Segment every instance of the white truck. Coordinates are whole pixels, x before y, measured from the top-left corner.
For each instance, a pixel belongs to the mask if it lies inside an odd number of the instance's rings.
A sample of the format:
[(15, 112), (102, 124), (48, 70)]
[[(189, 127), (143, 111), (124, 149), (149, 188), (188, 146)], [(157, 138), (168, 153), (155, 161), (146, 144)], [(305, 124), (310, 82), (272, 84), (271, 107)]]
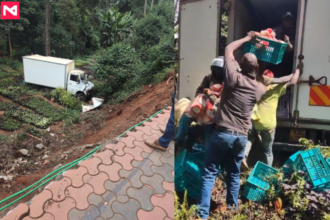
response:
[[(296, 29), (294, 61), (292, 71), (300, 59), (304, 62), (304, 71), (300, 83), (289, 90), (286, 96), (280, 100), (278, 111), (286, 111), (287, 115), (278, 115), (278, 122), (273, 150), (280, 150), (293, 151), (300, 148), (298, 141), (300, 137), (305, 137), (325, 146), (330, 143), (330, 83), (327, 83), (327, 73), (330, 68), (330, 42), (329, 38), (330, 30), (326, 25), (330, 18), (330, 0), (324, 0), (311, 1), (305, 0), (231, 0), (224, 4), (222, 0), (182, 0), (180, 4), (179, 19), (180, 28), (179, 37), (179, 49), (180, 57), (179, 70), (180, 74), (179, 81), (179, 98), (189, 97), (193, 98), (196, 89), (205, 75), (210, 73), (210, 62), (220, 54), (221, 24), (222, 19), (221, 8), (229, 4), (228, 29), (227, 43), (245, 37), (249, 30), (259, 31), (279, 25), (282, 17), (287, 12), (291, 12), (296, 19)], [(238, 51), (235, 58), (240, 59), (243, 51)]]
[(56, 88), (60, 87), (64, 89), (83, 100), (87, 97), (91, 97), (94, 86), (94, 84), (88, 81), (87, 76), (84, 71), (80, 70), (75, 70), (75, 64), (74, 60), (65, 59), (53, 57), (36, 55), (32, 55), (28, 56), (23, 56), (23, 63), (24, 79), (26, 83), (52, 88)]

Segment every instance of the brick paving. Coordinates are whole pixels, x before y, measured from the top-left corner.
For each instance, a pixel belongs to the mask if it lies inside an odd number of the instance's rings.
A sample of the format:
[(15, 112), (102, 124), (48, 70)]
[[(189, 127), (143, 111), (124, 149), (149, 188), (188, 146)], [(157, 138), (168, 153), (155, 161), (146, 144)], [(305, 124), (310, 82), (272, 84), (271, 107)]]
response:
[(47, 185), (43, 191), (37, 195), (29, 202), (20, 204), (6, 215), (2, 220), (119, 220), (167, 220), (174, 219), (174, 144), (172, 140), (168, 150), (164, 152), (151, 148), (144, 144), (144, 140), (158, 138), (162, 135), (160, 128), (165, 129), (171, 111), (167, 109), (162, 114), (158, 114), (151, 122), (144, 122), (144, 126), (137, 127), (135, 132), (128, 132), (126, 137), (120, 138), (118, 144), (109, 144), (105, 151), (95, 154), (90, 158), (79, 163), (79, 167), (65, 172), (61, 177)]

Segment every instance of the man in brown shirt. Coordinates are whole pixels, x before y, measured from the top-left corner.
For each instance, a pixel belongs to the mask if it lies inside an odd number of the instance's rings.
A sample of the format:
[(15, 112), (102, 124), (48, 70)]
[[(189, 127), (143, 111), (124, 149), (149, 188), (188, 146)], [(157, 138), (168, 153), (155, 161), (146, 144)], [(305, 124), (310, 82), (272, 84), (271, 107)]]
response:
[(202, 178), (203, 183), (200, 201), (198, 205), (199, 209), (199, 215), (201, 219), (207, 219), (209, 215), (211, 197), (211, 193), (218, 171), (219, 164), (227, 170), (227, 195), (226, 202), (229, 208), (238, 208), (238, 198), (240, 183), (240, 170), (241, 162), (244, 157), (244, 151), (247, 140), (247, 135), (249, 130), (250, 124), (251, 111), (256, 103), (264, 94), (266, 90), (265, 86), (256, 80), (259, 66), (258, 61), (255, 55), (251, 53), (244, 54), (239, 66), (233, 54), (235, 50), (250, 40), (254, 40), (256, 36), (256, 32), (251, 32), (244, 38), (233, 42), (228, 45), (225, 50), (225, 72), (222, 98), (216, 116), (216, 126), (215, 130), (211, 136), (206, 152), (205, 166)]

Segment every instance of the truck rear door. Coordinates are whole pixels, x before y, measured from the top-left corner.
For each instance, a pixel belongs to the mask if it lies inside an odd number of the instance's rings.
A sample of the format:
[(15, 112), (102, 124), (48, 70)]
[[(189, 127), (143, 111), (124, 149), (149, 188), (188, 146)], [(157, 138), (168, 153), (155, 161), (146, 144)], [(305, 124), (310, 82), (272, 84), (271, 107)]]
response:
[[(296, 55), (296, 63), (298, 63), (298, 57), (301, 53), (304, 57), (304, 71), (301, 80), (308, 81), (310, 76), (313, 76), (316, 80), (329, 75), (330, 67), (330, 31), (328, 23), (330, 19), (329, 9), (330, 5), (330, 0), (318, 0), (317, 3), (305, 0), (300, 0), (300, 16), (298, 25), (297, 46)], [(299, 111), (299, 118), (304, 119), (316, 119), (321, 121), (330, 120), (330, 84), (324, 79), (320, 81), (326, 85), (323, 86), (318, 84), (314, 84), (310, 87), (308, 83), (302, 83), (294, 88), (292, 107), (291, 110), (293, 115), (295, 109)], [(306, 13), (304, 21), (304, 12)]]
[(219, 0), (202, 0), (198, 1), (192, 0), (184, 0), (180, 2), (179, 29), (179, 37), (180, 41), (179, 46), (180, 60), (179, 73), (180, 71), (179, 84), (179, 98), (189, 97), (190, 99), (194, 98), (196, 89), (200, 84), (205, 76), (210, 73), (210, 67), (212, 60), (218, 56), (220, 25), (220, 5)]

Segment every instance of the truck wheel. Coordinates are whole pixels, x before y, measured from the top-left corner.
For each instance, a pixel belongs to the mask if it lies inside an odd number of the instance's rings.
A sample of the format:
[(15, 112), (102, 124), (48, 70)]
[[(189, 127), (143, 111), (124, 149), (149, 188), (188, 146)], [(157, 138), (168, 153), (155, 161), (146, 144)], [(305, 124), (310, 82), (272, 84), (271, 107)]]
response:
[(79, 93), (77, 96), (77, 97), (81, 102), (85, 102), (86, 98), (84, 94), (83, 93)]

